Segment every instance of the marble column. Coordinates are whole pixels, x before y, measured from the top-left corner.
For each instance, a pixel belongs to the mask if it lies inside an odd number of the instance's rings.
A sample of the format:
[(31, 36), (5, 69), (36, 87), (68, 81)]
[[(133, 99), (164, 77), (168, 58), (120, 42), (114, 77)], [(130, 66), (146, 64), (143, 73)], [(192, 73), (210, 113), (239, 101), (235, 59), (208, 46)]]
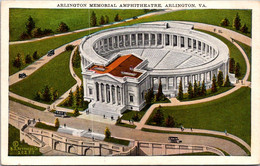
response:
[(107, 103), (107, 87), (105, 83), (104, 88), (104, 93), (105, 103)]
[(101, 93), (102, 88), (101, 87), (101, 83), (99, 83), (99, 101), (102, 102), (102, 93), (101, 95), (102, 91)]
[(116, 85), (115, 88), (115, 104), (118, 105), (118, 89)]

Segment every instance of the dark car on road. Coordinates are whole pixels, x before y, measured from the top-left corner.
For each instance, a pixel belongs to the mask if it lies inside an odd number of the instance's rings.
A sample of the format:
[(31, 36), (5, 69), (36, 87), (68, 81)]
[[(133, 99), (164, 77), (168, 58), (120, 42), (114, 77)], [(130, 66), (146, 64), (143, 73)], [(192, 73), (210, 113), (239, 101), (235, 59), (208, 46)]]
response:
[(24, 73), (20, 73), (19, 76), (19, 78), (25, 78), (27, 75)]
[(47, 56), (51, 56), (55, 54), (55, 51), (54, 50), (50, 50), (49, 52), (48, 50)]
[(63, 117), (61, 118), (67, 117), (67, 116), (66, 112), (62, 111), (55, 111), (54, 114), (55, 117)]
[(182, 143), (181, 139), (180, 141), (178, 137), (170, 137), (168, 138), (169, 142), (174, 143)]

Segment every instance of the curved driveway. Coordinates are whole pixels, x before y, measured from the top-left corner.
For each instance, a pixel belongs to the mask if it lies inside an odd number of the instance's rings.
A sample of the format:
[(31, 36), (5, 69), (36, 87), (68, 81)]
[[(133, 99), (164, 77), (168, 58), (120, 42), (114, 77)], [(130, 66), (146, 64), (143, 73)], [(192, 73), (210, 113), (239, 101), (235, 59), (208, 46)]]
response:
[[(77, 118), (59, 118), (61, 126), (65, 123), (69, 127), (85, 130), (87, 130), (90, 128), (94, 131), (100, 133), (104, 132), (105, 127), (109, 127), (112, 134), (112, 136), (119, 137), (123, 137), (131, 139), (143, 141), (160, 142), (168, 142), (168, 137), (173, 135), (171, 134), (167, 134), (147, 132), (142, 131), (108, 124)], [(222, 139), (213, 137), (193, 135), (178, 134), (174, 134), (182, 140), (184, 144), (188, 144), (205, 145), (216, 147), (221, 149), (233, 156), (245, 156), (246, 154), (240, 147), (233, 143), (229, 141)], [(20, 115), (26, 116), (37, 119), (40, 118), (40, 120), (45, 122), (54, 123), (55, 119), (53, 113), (40, 111), (23, 105), (12, 101), (10, 101), (10, 110)]]

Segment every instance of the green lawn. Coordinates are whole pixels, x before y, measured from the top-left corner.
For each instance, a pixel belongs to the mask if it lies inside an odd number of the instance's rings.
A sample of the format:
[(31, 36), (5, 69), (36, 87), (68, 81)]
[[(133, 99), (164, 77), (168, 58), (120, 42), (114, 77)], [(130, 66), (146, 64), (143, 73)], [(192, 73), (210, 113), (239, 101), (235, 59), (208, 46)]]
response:
[(52, 86), (55, 91), (57, 89), (60, 97), (63, 94), (73, 86), (76, 82), (72, 76), (70, 75), (69, 66), (69, 61), (71, 52), (65, 51), (67, 52), (64, 52), (60, 55), (56, 57), (39, 69), (30, 76), (19, 82), (11, 86), (10, 86), (9, 90), (17, 94), (25, 97), (30, 99), (34, 99), (37, 92), (37, 91), (41, 91), (44, 87), (45, 85), (49, 85), (51, 88)]
[(107, 142), (116, 143), (114, 144), (119, 144), (127, 146), (129, 145), (130, 141), (116, 138), (112, 137), (108, 138), (105, 138), (104, 141)]
[[(250, 65), (252, 65), (251, 61), (252, 61), (251, 57), (252, 59), (251, 55), (252, 51), (251, 53), (251, 47), (243, 43), (236, 41), (241, 47), (245, 52), (247, 54), (249, 61)], [(251, 81), (251, 71), (250, 74), (247, 80), (250, 81)], [(250, 66), (251, 68), (252, 71), (252, 66)]]
[[(214, 130), (224, 132), (226, 128), (228, 133), (230, 133), (242, 139), (250, 145), (251, 141), (251, 89), (247, 87), (243, 87), (229, 95), (213, 101), (204, 103), (183, 106), (169, 107), (162, 107), (164, 118), (171, 114), (175, 118), (177, 122), (182, 124), (186, 128), (191, 128)], [(151, 119), (155, 112), (154, 110), (147, 122), (149, 124), (153, 124)]]
[[(227, 45), (229, 49), (231, 59), (232, 58), (234, 58), (236, 64), (238, 62), (240, 64), (241, 70), (241, 76), (237, 77), (240, 79), (241, 79), (245, 76), (246, 72), (246, 63), (242, 54), (239, 50), (235, 45), (225, 38), (212, 32), (205, 31), (203, 30), (198, 30), (216, 37), (222, 41)], [(224, 77), (225, 79), (225, 76)]]
[(237, 12), (239, 14), (241, 21), (242, 26), (245, 22), (246, 23), (249, 33), (245, 35), (251, 37), (252, 14), (252, 10), (247, 10), (219, 9), (207, 9), (203, 10), (199, 9), (194, 9), (192, 10), (184, 10), (176, 11), (171, 13), (167, 13), (162, 15), (154, 16), (143, 20), (139, 20), (138, 22), (159, 21), (165, 20), (182, 21), (186, 21), (197, 22), (215, 25), (220, 26), (220, 23), (223, 18), (227, 17), (230, 23), (230, 26), (224, 28), (227, 28), (238, 32), (241, 33), (240, 31), (235, 30), (232, 26), (233, 20)]
[[(105, 28), (101, 27), (100, 29), (82, 32), (53, 38), (34, 42), (32, 43), (28, 43), (12, 45), (9, 46), (9, 76), (19, 71), (19, 69), (12, 66), (12, 61), (16, 56), (19, 53), (24, 56), (28, 54), (32, 55), (34, 51), (38, 51), (38, 54), (41, 56), (45, 55), (49, 50), (54, 49), (64, 44), (80, 38), (82, 37), (101, 30), (110, 28), (115, 27), (130, 25), (138, 23), (145, 22), (165, 20), (175, 20), (194, 21), (211, 24), (218, 25), (221, 19), (229, 14), (231, 18), (238, 12), (241, 17), (242, 21), (247, 19), (248, 23), (249, 29), (251, 29), (251, 10), (233, 10), (220, 9), (216, 10), (190, 10), (178, 11), (157, 16), (148, 17), (124, 23), (120, 23), (119, 25), (112, 25)], [(200, 17), (196, 17), (199, 13)], [(27, 66), (28, 65), (24, 65), (23, 68)], [(14, 10), (19, 10), (17, 9), (11, 9)], [(29, 10), (34, 10), (33, 8)], [(134, 11), (132, 11), (132, 9), (130, 13)]]
[(47, 108), (45, 108), (35, 105), (32, 104), (21, 100), (19, 100), (10, 96), (9, 95), (9, 100), (19, 103), (32, 108), (42, 111), (43, 111)]
[(10, 16), (10, 24), (9, 22), (10, 30), (10, 41), (20, 40), (19, 38), (22, 32), (26, 31), (26, 27), (25, 24), (30, 15), (35, 22), (35, 27), (39, 27), (43, 30), (44, 29), (50, 29), (57, 33), (57, 29), (60, 23), (61, 22), (65, 22), (69, 27), (71, 31), (90, 27), (90, 16), (93, 10), (96, 14), (97, 20), (97, 24), (99, 25), (101, 15), (105, 16), (106, 14), (109, 18), (109, 23), (114, 22), (115, 15), (118, 13), (122, 20), (136, 16), (145, 14), (144, 10), (136, 10), (128, 9), (130, 10), (120, 9), (25, 9), (13, 8), (9, 10)]
[(139, 118), (138, 123), (140, 121), (143, 116), (149, 108), (151, 105), (146, 105), (141, 111), (137, 111), (127, 110), (124, 112), (122, 117), (121, 118), (125, 120), (131, 120), (132, 118), (135, 114), (136, 113), (140, 114), (139, 115)]
[(186, 92), (183, 96), (183, 99), (179, 101), (188, 101), (201, 99), (209, 97), (214, 96), (227, 91), (233, 88), (234, 87), (221, 87), (219, 88), (218, 86), (218, 91), (214, 93), (211, 93), (211, 89), (208, 89), (206, 95), (204, 96), (200, 96), (189, 99), (188, 96), (188, 95)]
[(20, 131), (16, 128), (13, 126), (9, 124), (8, 131), (8, 156), (39, 156), (43, 154), (40, 152), (38, 147), (33, 146), (29, 145), (26, 143), (22, 141), (21, 143), (20, 140)]
[(116, 123), (117, 126), (126, 127), (135, 129), (133, 128), (136, 128), (136, 125), (132, 125), (124, 123)]
[(56, 131), (59, 129), (57, 127), (49, 125), (46, 124), (41, 122), (37, 122), (35, 126), (37, 128), (38, 128), (49, 130)]

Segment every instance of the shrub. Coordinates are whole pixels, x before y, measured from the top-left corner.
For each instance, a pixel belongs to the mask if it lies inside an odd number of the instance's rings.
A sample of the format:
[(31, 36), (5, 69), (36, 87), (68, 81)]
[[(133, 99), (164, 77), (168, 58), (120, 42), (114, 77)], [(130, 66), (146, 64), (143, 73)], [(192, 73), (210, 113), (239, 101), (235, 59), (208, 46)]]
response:
[(111, 133), (108, 127), (106, 127), (105, 132), (105, 138), (109, 139), (111, 137)]
[(68, 32), (69, 30), (69, 28), (67, 24), (63, 22), (62, 21), (59, 25), (59, 28), (58, 26), (57, 31), (63, 33), (64, 32)]
[(79, 50), (77, 49), (74, 53), (72, 60), (72, 63), (73, 67), (78, 68), (80, 67), (81, 58), (79, 54)]
[(23, 32), (20, 36), (20, 39), (23, 40), (30, 39), (31, 38), (29, 34), (27, 32)]
[(122, 119), (119, 115), (116, 122), (116, 124), (121, 124)]
[(217, 79), (217, 82), (219, 87), (223, 85), (223, 78), (224, 80), (223, 76), (223, 72), (221, 71), (219, 71)]
[(66, 51), (72, 51), (74, 48), (74, 46), (72, 45), (67, 45), (65, 48)]
[(21, 57), (21, 55), (19, 52), (13, 61), (13, 66), (18, 68), (21, 69), (21, 68), (24, 64), (24, 60), (22, 55)]
[(42, 28), (34, 28), (31, 32), (31, 36), (35, 38), (38, 37), (39, 37), (43, 35), (43, 33), (41, 29)]
[(138, 112), (134, 112), (136, 113), (132, 116), (132, 118), (134, 121), (139, 121), (140, 120), (140, 116)]
[(57, 117), (55, 120), (55, 127), (58, 128), (59, 128), (60, 125), (59, 120)]
[(220, 25), (223, 26), (229, 26), (229, 24), (230, 24), (228, 19), (226, 18), (225, 18), (221, 21)]
[(78, 116), (79, 115), (79, 111), (77, 107), (75, 110), (74, 108), (73, 114), (74, 116)]
[(157, 124), (155, 125), (161, 125), (163, 122), (164, 116), (161, 110), (161, 107), (159, 107), (153, 117), (153, 121)]
[(31, 64), (29, 63), (33, 62), (32, 56), (28, 54), (25, 59), (25, 61), (27, 64)]
[(230, 87), (231, 85), (231, 81), (230, 83), (229, 76), (227, 74), (226, 77), (224, 85), (226, 87)]

